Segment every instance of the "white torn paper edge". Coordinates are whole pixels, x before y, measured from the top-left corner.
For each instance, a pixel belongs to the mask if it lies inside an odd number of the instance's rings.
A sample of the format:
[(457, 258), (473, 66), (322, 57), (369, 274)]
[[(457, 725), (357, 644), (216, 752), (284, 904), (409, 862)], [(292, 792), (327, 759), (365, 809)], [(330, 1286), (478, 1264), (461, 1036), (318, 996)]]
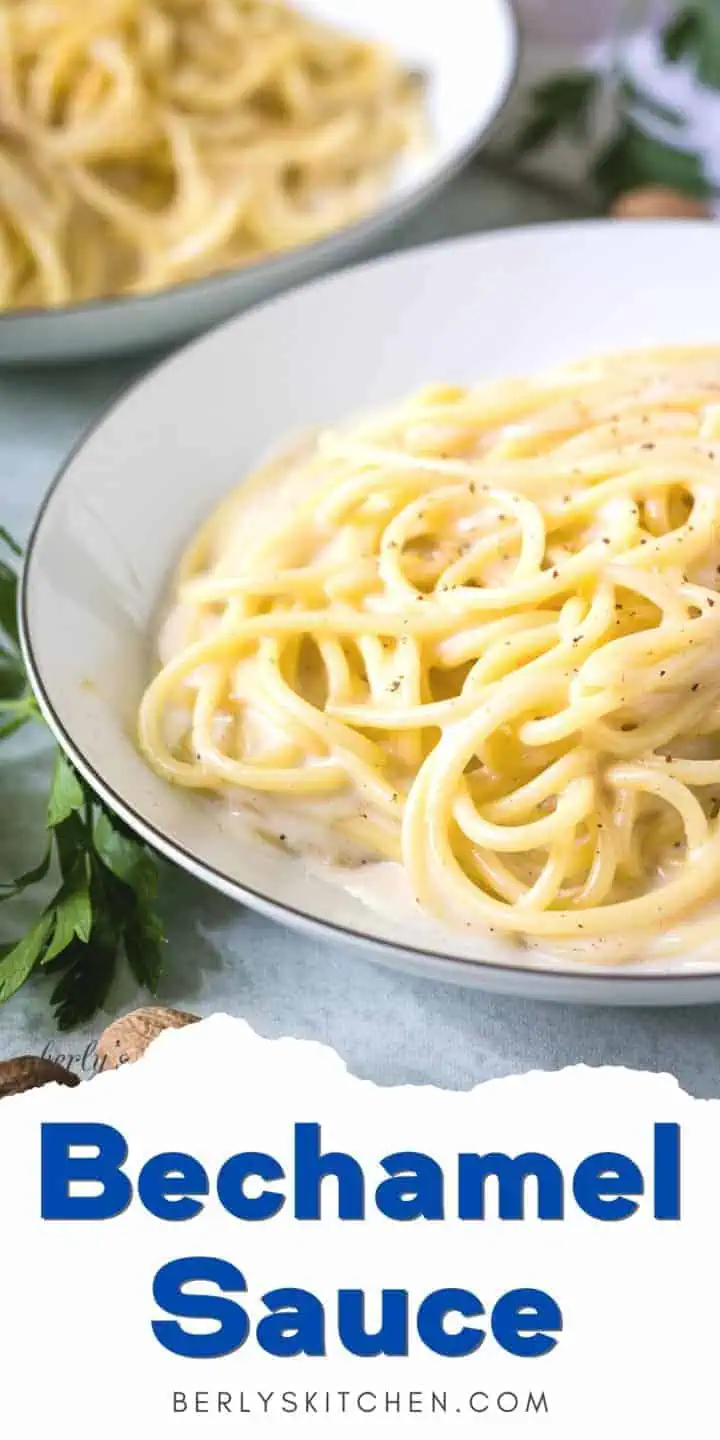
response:
[[(218, 1016), (157, 1039), (142, 1061), (72, 1090), (51, 1085), (0, 1104), (0, 1434), (25, 1436), (41, 1429), (61, 1440), (92, 1431), (105, 1437), (199, 1435), (465, 1436), (547, 1435), (559, 1440), (642, 1433), (674, 1438), (681, 1425), (700, 1440), (712, 1433), (716, 1365), (716, 1204), (720, 1191), (720, 1102), (692, 1100), (671, 1076), (586, 1067), (493, 1080), (463, 1094), (426, 1087), (383, 1088), (351, 1076), (335, 1053), (314, 1041), (263, 1039), (237, 1018)], [(314, 1292), (326, 1307), (327, 1355), (281, 1359), (261, 1351), (253, 1335), (232, 1356), (214, 1360), (180, 1359), (162, 1348), (151, 1322), (163, 1318), (151, 1294), (155, 1273), (170, 1260), (197, 1255), (227, 1259), (245, 1274), (249, 1294), (240, 1297), (253, 1327), (265, 1311), (260, 1297), (276, 1286), (294, 1286)], [(84, 1121), (114, 1126), (128, 1140), (130, 1181), (153, 1154), (179, 1149), (199, 1159), (211, 1178), (203, 1213), (181, 1224), (156, 1219), (136, 1197), (122, 1215), (104, 1222), (42, 1221), (40, 1210), (40, 1131), (42, 1123)], [(324, 1181), (321, 1223), (294, 1220), (291, 1202), (262, 1224), (239, 1221), (220, 1206), (213, 1183), (222, 1162), (238, 1150), (260, 1150), (276, 1157), (291, 1176), (293, 1124), (319, 1122), (324, 1151), (343, 1150), (363, 1164), (368, 1216), (362, 1223), (338, 1221), (336, 1182)], [(562, 1308), (564, 1327), (552, 1352), (537, 1360), (509, 1356), (489, 1337), (473, 1355), (452, 1360), (431, 1353), (418, 1339), (412, 1316), (427, 1293), (450, 1285), (470, 1290), (489, 1308), (507, 1290), (526, 1286), (546, 1291)], [(678, 1123), (682, 1134), (682, 1220), (658, 1223), (647, 1193), (633, 1217), (613, 1223), (592, 1220), (572, 1200), (572, 1172), (585, 1155), (609, 1149), (631, 1156), (651, 1184), (654, 1124)], [(458, 1152), (498, 1150), (512, 1156), (531, 1150), (553, 1156), (567, 1179), (564, 1221), (538, 1221), (533, 1181), (528, 1183), (526, 1220), (500, 1222), (493, 1197), (485, 1222), (459, 1221), (454, 1186)], [(382, 1157), (399, 1149), (420, 1150), (442, 1164), (447, 1185), (445, 1221), (393, 1222), (372, 1207)], [(337, 1288), (365, 1290), (368, 1320), (379, 1324), (382, 1289), (409, 1291), (410, 1355), (361, 1359), (344, 1351), (336, 1336)]]

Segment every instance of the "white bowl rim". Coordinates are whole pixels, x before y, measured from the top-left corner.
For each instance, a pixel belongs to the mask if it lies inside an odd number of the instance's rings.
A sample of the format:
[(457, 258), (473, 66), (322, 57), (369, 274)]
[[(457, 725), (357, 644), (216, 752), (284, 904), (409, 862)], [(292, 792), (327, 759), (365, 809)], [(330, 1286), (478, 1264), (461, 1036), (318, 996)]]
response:
[(355, 244), (361, 245), (365, 236), (374, 234), (379, 224), (388, 228), (428, 202), (459, 174), (474, 154), (482, 137), (488, 134), (504, 108), (517, 79), (520, 65), (522, 38), (515, 0), (499, 0), (507, 31), (507, 67), (490, 110), (474, 127), (467, 139), (441, 164), (436, 165), (421, 182), (394, 196), (392, 192), (366, 215), (313, 241), (208, 275), (135, 295), (121, 294), (95, 298), (60, 306), (30, 306), (0, 311), (0, 340), (4, 329), (30, 321), (54, 322), (98, 313), (112, 315), (129, 308), (138, 316), (164, 301), (169, 306), (177, 294), (189, 298), (220, 294), (232, 288), (239, 278), (267, 277), (269, 281), (282, 274), (291, 259), (303, 268), (319, 251), (331, 258), (333, 252)]
[[(94, 434), (134, 391), (190, 350), (252, 313), (281, 305), (289, 298), (287, 293), (260, 302), (218, 324), (179, 347), (126, 383), (83, 430), (47, 489), (27, 541), (19, 588), (18, 611), (21, 652), (41, 713), (58, 743), (93, 790), (135, 833), (166, 858), (221, 893), (273, 919), (326, 940), (336, 938), (371, 953), (388, 964), (403, 957), (432, 967), (437, 978), (452, 981), (461, 975), (514, 977), (559, 986), (569, 981), (586, 990), (587, 1004), (605, 988), (628, 988), (628, 1003), (643, 1003), (636, 998), (643, 987), (682, 990), (696, 982), (701, 988), (720, 978), (720, 964), (690, 972), (657, 971), (610, 966), (604, 971), (584, 972), (581, 963), (554, 966), (528, 965), (453, 956), (417, 945), (399, 944), (306, 912), (248, 887), (196, 856), (135, 810), (134, 806), (105, 781), (71, 737), (51, 701), (35, 659), (29, 617), (29, 597), (36, 544), (50, 506), (77, 457)], [(291, 295), (336, 284), (349, 274), (390, 266), (407, 256), (471, 245), (501, 243), (514, 236), (616, 228), (619, 223), (606, 217), (537, 223), (447, 239), (362, 262), (341, 272), (322, 276), (292, 289)], [(676, 219), (622, 221), (623, 230), (666, 229), (677, 224)], [(698, 219), (682, 222), (696, 231), (717, 226), (714, 220)]]

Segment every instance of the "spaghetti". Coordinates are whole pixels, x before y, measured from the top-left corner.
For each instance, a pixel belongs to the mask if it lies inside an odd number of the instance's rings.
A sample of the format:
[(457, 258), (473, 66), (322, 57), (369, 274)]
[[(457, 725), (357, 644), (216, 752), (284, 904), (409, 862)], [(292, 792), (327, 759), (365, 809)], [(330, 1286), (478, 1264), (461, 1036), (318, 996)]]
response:
[(148, 292), (215, 272), (317, 239), (361, 217), (377, 202), (399, 154), (419, 135), (422, 109), (417, 80), (381, 47), (317, 23), (276, 0), (42, 0), (6, 0), (0, 7), (0, 309), (66, 305), (102, 296)]
[[(477, 387), (431, 386), (390, 413), (318, 438), (304, 457), (280, 462), (238, 492), (209, 520), (182, 563), (161, 668), (141, 701), (139, 742), (150, 764), (171, 783), (237, 795), (264, 795), (326, 823), (329, 849), (351, 840), (356, 860), (380, 858), (403, 863), (421, 907), (448, 921), (597, 959), (643, 954), (679, 921), (693, 920), (697, 934), (720, 930), (708, 907), (720, 889), (720, 348), (637, 351), (584, 362), (530, 379)], [(269, 506), (264, 520), (252, 514), (253, 494)]]

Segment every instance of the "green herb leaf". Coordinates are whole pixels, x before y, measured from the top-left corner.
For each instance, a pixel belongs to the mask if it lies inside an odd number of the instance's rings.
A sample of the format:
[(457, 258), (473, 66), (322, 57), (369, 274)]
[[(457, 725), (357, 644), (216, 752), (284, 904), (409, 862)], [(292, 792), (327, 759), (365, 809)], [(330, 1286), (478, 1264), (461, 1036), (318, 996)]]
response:
[(699, 16), (694, 9), (686, 9), (675, 15), (663, 29), (660, 36), (663, 55), (668, 62), (677, 63), (682, 59), (694, 53), (698, 48), (700, 28)]
[(157, 885), (157, 877), (154, 862), (142, 843), (133, 836), (122, 823), (103, 809), (96, 816), (93, 829), (95, 853), (103, 868), (97, 878), (105, 893), (105, 903), (108, 909), (117, 908), (122, 920), (125, 955), (131, 970), (138, 982), (155, 993), (162, 969), (163, 928), (152, 907)]
[(86, 944), (90, 938), (93, 917), (87, 870), (87, 862), (83, 861), (77, 867), (75, 875), (70, 882), (66, 883), (48, 908), (55, 920), (50, 942), (43, 958), (43, 965), (49, 964), (68, 947), (75, 938)]
[(152, 899), (156, 888), (156, 872), (153, 862), (143, 844), (128, 833), (105, 811), (101, 809), (96, 816), (93, 829), (93, 842), (96, 853), (106, 868), (119, 880), (139, 893), (144, 899)]
[(0, 540), (13, 555), (20, 557), (22, 552), (20, 547), (10, 534), (4, 527), (0, 526)]
[(43, 880), (49, 871), (52, 851), (51, 845), (48, 844), (42, 861), (35, 867), (7, 885), (0, 884), (0, 890), (7, 892), (0, 895), (0, 904), (15, 897), (31, 886)]
[(92, 917), (89, 895), (87, 891), (75, 897), (70, 897), (55, 913), (55, 923), (50, 943), (42, 961), (43, 965), (50, 964), (56, 957), (65, 952), (74, 938), (83, 939), (86, 944), (88, 935), (81, 936), (77, 933), (79, 928), (89, 931)]
[(83, 808), (85, 801), (84, 793), (80, 782), (69, 762), (62, 752), (58, 751), (47, 812), (47, 822), (49, 829), (59, 826), (73, 814)]
[(86, 854), (88, 842), (87, 833), (83, 819), (79, 813), (75, 812), (51, 831), (54, 838), (56, 851), (62, 877), (66, 883), (71, 878), (81, 857)]
[(158, 918), (147, 905), (138, 902), (134, 913), (129, 914), (124, 931), (125, 953), (132, 973), (139, 984), (148, 988), (152, 994), (156, 993), (162, 971), (163, 957), (162, 951), (164, 942), (163, 928)]
[(0, 740), (7, 738), (23, 727), (31, 717), (31, 711), (22, 704), (10, 715), (10, 718), (0, 722)]
[[(55, 861), (62, 877), (61, 887), (24, 937), (14, 943), (0, 943), (0, 1003), (12, 997), (39, 964), (60, 976), (51, 998), (61, 1030), (86, 1022), (105, 1002), (120, 958), (124, 958), (136, 979), (154, 991), (161, 971), (163, 928), (153, 908), (157, 880), (154, 860), (144, 845), (95, 796), (76, 773), (70, 761), (58, 751), (47, 807), (48, 840), (41, 862), (16, 880), (0, 881), (0, 903), (9, 902), (45, 879)], [(0, 741), (40, 715), (18, 648), (17, 578), (12, 567), (0, 559), (0, 633), (7, 643), (0, 642)], [(0, 546), (15, 556), (21, 552), (9, 533), (0, 526)]]
[(588, 131), (592, 110), (600, 90), (602, 78), (590, 71), (575, 71), (546, 80), (532, 91), (530, 113), (512, 147), (518, 156), (537, 149), (563, 131), (578, 139), (584, 139)]
[(15, 881), (15, 885), (18, 890), (22, 890), (44, 879), (49, 870), (51, 861), (52, 849), (49, 841), (42, 859), (38, 865), (20, 877)]
[(713, 89), (720, 89), (720, 13), (716, 0), (697, 0), (694, 10), (697, 24), (696, 67), (697, 78), (701, 83)]
[(641, 89), (637, 85), (629, 76), (624, 76), (620, 82), (619, 87), (620, 96), (634, 106), (645, 111), (647, 115), (665, 123), (681, 128), (685, 125), (685, 118), (680, 111), (661, 102)]
[(538, 85), (533, 92), (536, 105), (540, 108), (547, 109), (561, 117), (574, 119), (585, 112), (597, 93), (600, 78), (594, 71), (578, 70), (565, 73), (547, 80)]
[(51, 994), (51, 999), (59, 1029), (64, 1030), (72, 1029), (87, 1022), (105, 1003), (115, 975), (117, 962), (117, 946), (115, 942), (95, 941), (92, 936), (89, 944), (85, 945), (78, 941), (73, 941), (64, 954), (66, 965), (64, 972)]
[(26, 680), (23, 666), (19, 656), (0, 646), (0, 701), (17, 700), (23, 696), (26, 688)]
[(6, 1002), (25, 982), (41, 955), (52, 925), (52, 915), (44, 914), (24, 937), (8, 951), (0, 962), (0, 1003)]
[(557, 133), (559, 126), (558, 117), (546, 112), (531, 115), (524, 124), (515, 140), (513, 148), (516, 155), (521, 156), (532, 152), (540, 148), (550, 141)]

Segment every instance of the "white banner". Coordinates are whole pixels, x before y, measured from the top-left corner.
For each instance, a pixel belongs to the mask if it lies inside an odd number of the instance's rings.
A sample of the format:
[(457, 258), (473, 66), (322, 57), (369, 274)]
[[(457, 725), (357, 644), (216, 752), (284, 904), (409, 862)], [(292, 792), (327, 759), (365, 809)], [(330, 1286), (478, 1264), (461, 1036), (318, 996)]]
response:
[(675, 1437), (681, 1428), (701, 1440), (714, 1434), (717, 1315), (716, 1200), (720, 1190), (720, 1102), (693, 1101), (670, 1076), (580, 1068), (493, 1081), (464, 1094), (417, 1086), (385, 1090), (350, 1076), (334, 1052), (312, 1042), (261, 1039), (241, 1020), (218, 1017), (158, 1038), (142, 1061), (70, 1090), (49, 1086), (0, 1103), (2, 1302), (0, 1310), (0, 1435), (140, 1436), (430, 1436)]

